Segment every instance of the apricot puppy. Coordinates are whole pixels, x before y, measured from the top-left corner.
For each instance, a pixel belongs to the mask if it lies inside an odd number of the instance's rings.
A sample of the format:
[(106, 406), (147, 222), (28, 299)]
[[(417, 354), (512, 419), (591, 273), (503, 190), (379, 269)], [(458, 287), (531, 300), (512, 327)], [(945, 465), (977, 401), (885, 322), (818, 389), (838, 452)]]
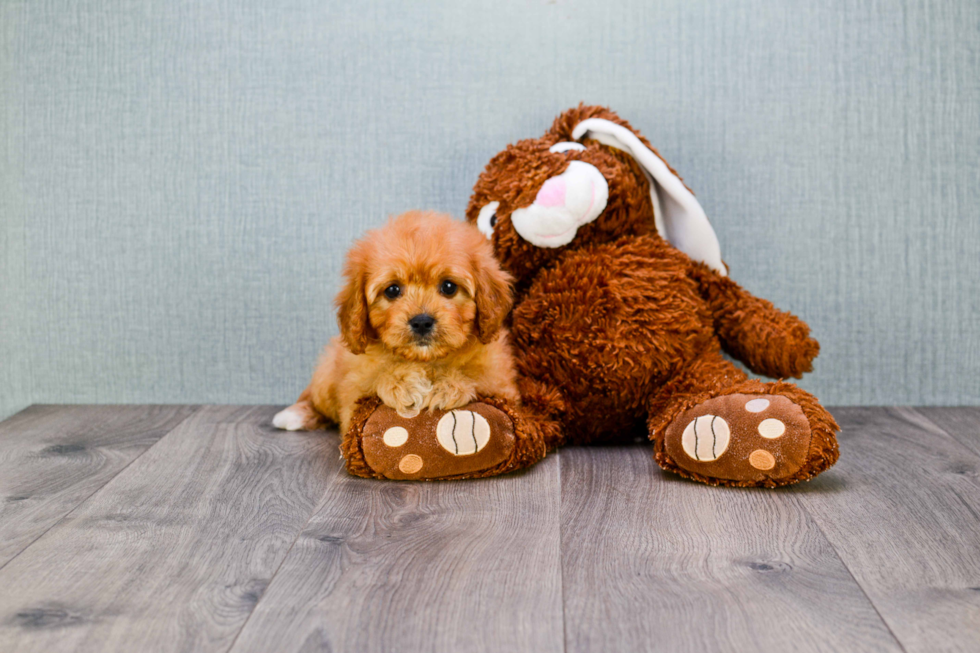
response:
[(373, 395), (405, 417), (413, 417), (426, 408), (445, 410), (459, 408), (484, 395), (518, 400), (514, 368), (502, 322), (511, 308), (510, 276), (499, 268), (489, 242), (475, 227), (438, 213), (414, 211), (392, 218), (385, 227), (369, 232), (349, 251), (343, 272), (346, 283), (336, 299), (341, 335), (326, 346), (310, 383), (295, 404), (274, 416), (273, 425), (285, 430), (314, 430), (334, 422), (346, 433), (355, 403), (361, 398)]

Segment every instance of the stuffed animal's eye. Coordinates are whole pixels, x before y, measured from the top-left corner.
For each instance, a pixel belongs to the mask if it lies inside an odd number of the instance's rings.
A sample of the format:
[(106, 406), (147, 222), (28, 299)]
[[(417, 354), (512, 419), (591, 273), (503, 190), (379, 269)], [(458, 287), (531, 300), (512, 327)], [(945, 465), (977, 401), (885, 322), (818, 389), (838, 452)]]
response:
[(488, 239), (492, 238), (493, 231), (498, 221), (496, 212), (499, 207), (499, 202), (495, 201), (487, 204), (479, 212), (477, 220), (477, 227)]
[(581, 144), (576, 142), (566, 142), (557, 143), (549, 148), (549, 151), (553, 153), (563, 153), (569, 151), (583, 151), (587, 148)]
[(384, 290), (384, 294), (389, 300), (393, 300), (398, 298), (401, 294), (401, 290), (400, 286), (396, 284), (392, 284)]
[(444, 280), (440, 286), (440, 291), (443, 295), (447, 297), (451, 297), (455, 295), (457, 291), (457, 284), (449, 280)]

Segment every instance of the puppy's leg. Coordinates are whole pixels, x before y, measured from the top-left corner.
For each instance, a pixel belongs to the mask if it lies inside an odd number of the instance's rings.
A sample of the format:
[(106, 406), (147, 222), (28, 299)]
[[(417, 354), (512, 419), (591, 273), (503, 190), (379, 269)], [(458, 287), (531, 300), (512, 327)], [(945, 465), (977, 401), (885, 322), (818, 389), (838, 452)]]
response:
[(336, 423), (340, 420), (337, 392), (338, 385), (342, 383), (347, 367), (345, 357), (347, 353), (339, 339), (335, 339), (324, 348), (310, 384), (302, 393), (295, 404), (279, 412), (273, 419), (273, 425), (277, 428), (288, 430), (316, 430), (324, 428), (329, 423)]
[(520, 404), (520, 393), (517, 386), (517, 373), (508, 343), (509, 335), (505, 330), (497, 339), (486, 346), (482, 365), (470, 375), (475, 384), (475, 393), (478, 395), (500, 397)]
[(277, 428), (290, 431), (302, 430), (306, 431), (322, 429), (326, 426), (326, 421), (322, 415), (316, 411), (310, 398), (310, 391), (308, 387), (300, 396), (296, 403), (276, 414), (273, 419), (272, 424)]

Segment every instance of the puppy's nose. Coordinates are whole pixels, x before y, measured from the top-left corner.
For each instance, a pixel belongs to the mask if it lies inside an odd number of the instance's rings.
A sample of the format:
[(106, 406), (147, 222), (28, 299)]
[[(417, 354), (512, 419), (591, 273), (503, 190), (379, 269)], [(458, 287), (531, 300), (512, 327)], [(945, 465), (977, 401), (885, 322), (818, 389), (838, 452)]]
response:
[(427, 336), (432, 330), (436, 321), (434, 317), (428, 314), (424, 313), (415, 316), (408, 321), (408, 323), (414, 333), (419, 336)]

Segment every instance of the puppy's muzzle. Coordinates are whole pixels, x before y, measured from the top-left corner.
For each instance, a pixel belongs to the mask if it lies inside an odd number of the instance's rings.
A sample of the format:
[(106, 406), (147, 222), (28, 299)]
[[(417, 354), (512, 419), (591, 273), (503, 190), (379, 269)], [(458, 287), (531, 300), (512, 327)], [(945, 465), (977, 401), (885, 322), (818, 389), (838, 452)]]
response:
[(414, 335), (419, 338), (425, 338), (429, 336), (433, 330), (436, 322), (435, 318), (427, 313), (423, 313), (415, 316), (407, 321)]

